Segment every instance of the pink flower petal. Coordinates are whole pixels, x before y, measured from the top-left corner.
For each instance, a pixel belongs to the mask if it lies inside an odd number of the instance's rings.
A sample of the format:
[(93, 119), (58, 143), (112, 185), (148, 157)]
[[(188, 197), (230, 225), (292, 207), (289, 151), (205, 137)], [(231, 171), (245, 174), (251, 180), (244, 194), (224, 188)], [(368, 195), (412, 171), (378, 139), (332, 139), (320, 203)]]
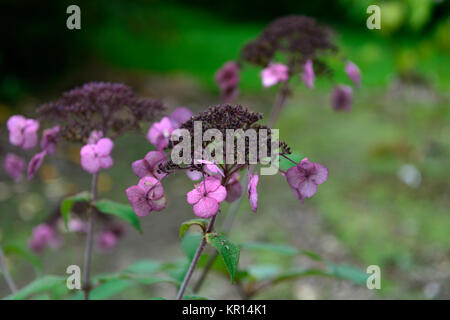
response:
[(298, 188), (299, 193), (304, 197), (309, 198), (313, 196), (317, 191), (317, 184), (309, 180), (306, 180), (300, 184)]
[(109, 156), (114, 146), (114, 144), (112, 140), (108, 138), (101, 138), (96, 144), (96, 151), (98, 155), (103, 156)]
[(315, 167), (314, 174), (310, 176), (310, 177), (314, 183), (318, 184), (322, 184), (323, 183), (327, 180), (328, 176), (328, 169), (324, 166), (320, 164), (316, 163), (314, 165)]
[(207, 197), (200, 199), (198, 203), (195, 204), (193, 208), (194, 212), (198, 217), (203, 218), (209, 218), (217, 214), (218, 210), (219, 210), (219, 206), (218, 202), (214, 199)]
[(128, 200), (129, 200), (133, 209), (137, 216), (144, 217), (142, 216), (147, 216), (150, 212), (152, 208), (151, 207), (147, 201), (145, 195), (145, 191), (141, 188), (137, 186), (132, 186), (128, 188), (127, 188), (126, 192)]
[(224, 201), (227, 195), (227, 192), (225, 187), (223, 186), (219, 186), (216, 190), (208, 193), (207, 197), (209, 197), (214, 199), (218, 202), (220, 203), (220, 202)]
[(196, 188), (187, 193), (187, 202), (192, 205), (198, 203), (203, 196), (203, 194)]

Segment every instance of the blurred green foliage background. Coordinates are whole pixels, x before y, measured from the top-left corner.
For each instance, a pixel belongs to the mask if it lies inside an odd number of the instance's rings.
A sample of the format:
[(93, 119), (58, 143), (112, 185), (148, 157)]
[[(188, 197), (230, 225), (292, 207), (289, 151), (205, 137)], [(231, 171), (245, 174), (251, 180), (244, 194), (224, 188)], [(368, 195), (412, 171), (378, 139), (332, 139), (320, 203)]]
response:
[[(336, 62), (334, 80), (320, 80), (314, 92), (299, 86), (283, 111), (277, 125), (283, 138), (298, 152), (330, 168), (329, 179), (314, 198), (303, 205), (295, 201), (282, 177), (263, 177), (260, 187), (260, 210), (256, 215), (250, 214), (248, 204), (241, 206), (241, 220), (231, 237), (244, 241), (265, 240), (277, 243), (289, 243), (319, 252), (323, 256), (365, 267), (372, 264), (381, 265), (383, 272), (383, 289), (377, 294), (364, 289), (347, 288), (326, 281), (310, 282), (304, 280), (283, 285), (261, 297), (272, 298), (450, 298), (450, 160), (450, 118), (449, 99), (450, 77), (450, 34), (449, 1), (415, 0), (372, 1), (360, 0), (318, 1), (238, 1), (216, 2), (201, 0), (183, 1), (98, 1), (1, 1), (0, 6), (0, 120), (3, 124), (11, 114), (23, 113), (33, 116), (33, 111), (38, 105), (83, 82), (96, 80), (123, 81), (144, 95), (163, 99), (170, 109), (182, 104), (199, 111), (221, 100), (212, 75), (226, 61), (236, 59), (243, 44), (254, 37), (274, 18), (288, 14), (308, 14), (335, 29), (341, 53), (360, 66), (363, 76), (362, 88), (355, 92), (354, 110), (350, 113), (333, 113), (329, 105), (331, 84), (347, 81), (341, 66)], [(87, 187), (88, 181), (77, 164), (77, 148), (67, 148), (43, 167), (39, 181), (14, 185), (2, 172), (0, 184), (0, 242), (25, 244), (32, 227), (49, 215), (59, 196)], [(125, 264), (138, 257), (166, 258), (178, 254), (177, 228), (182, 220), (193, 216), (183, 197), (190, 185), (186, 179), (175, 177), (167, 182), (171, 203), (164, 214), (143, 218), (145, 233), (142, 237), (130, 231), (116, 252), (95, 259), (95, 269), (100, 272)], [(136, 182), (129, 167), (131, 161), (142, 157), (150, 148), (149, 144), (136, 134), (117, 141), (116, 150), (126, 150), (115, 155), (115, 168), (102, 174), (101, 192), (125, 202), (124, 188)], [(258, 68), (246, 68), (242, 74), (241, 97), (238, 101), (256, 111), (269, 112), (276, 89), (262, 90)], [(79, 239), (72, 239), (70, 252), (45, 252), (42, 269), (61, 274), (67, 262), (81, 263)], [(82, 14), (82, 30), (71, 31), (66, 28), (66, 6), (78, 3)], [(379, 4), (381, 8), (382, 30), (366, 29), (366, 7), (371, 4)], [(13, 276), (23, 285), (33, 278), (29, 267), (18, 259), (10, 257)], [(1, 157), (9, 150), (6, 128), (2, 125)], [(259, 255), (251, 259), (274, 264), (278, 257)], [(134, 291), (122, 297), (147, 298), (148, 292)], [(0, 295), (7, 293), (4, 282), (0, 279)], [(233, 297), (233, 292), (224, 290), (224, 298)]]

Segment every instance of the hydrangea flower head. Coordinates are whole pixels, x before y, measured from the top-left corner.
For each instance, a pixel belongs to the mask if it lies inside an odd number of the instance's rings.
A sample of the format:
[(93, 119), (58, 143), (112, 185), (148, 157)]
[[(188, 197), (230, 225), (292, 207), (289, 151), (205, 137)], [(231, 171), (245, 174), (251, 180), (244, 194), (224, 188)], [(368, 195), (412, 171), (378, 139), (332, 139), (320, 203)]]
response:
[(127, 197), (131, 204), (136, 215), (141, 217), (146, 216), (152, 211), (159, 211), (163, 210), (166, 206), (167, 202), (164, 193), (164, 189), (160, 181), (153, 177), (148, 176), (141, 179), (137, 185), (129, 187), (126, 191)]
[(222, 186), (220, 180), (214, 177), (207, 177), (199, 183), (195, 185), (194, 189), (187, 193), (187, 202), (193, 206), (194, 214), (201, 218), (209, 218), (216, 215), (219, 209), (219, 203), (225, 200), (227, 193), (226, 188)]
[(9, 131), (9, 139), (11, 144), (22, 148), (26, 150), (35, 147), (38, 141), (38, 136), (37, 132), (39, 128), (39, 121), (32, 119), (28, 119), (20, 115), (14, 115), (9, 118), (7, 122), (7, 126)]
[(113, 160), (110, 155), (111, 152), (114, 146), (114, 144), (112, 140), (108, 138), (102, 138), (95, 144), (88, 144), (82, 147), (80, 152), (81, 158), (81, 165), (84, 170), (92, 174), (98, 173), (101, 170), (110, 168), (113, 164)]

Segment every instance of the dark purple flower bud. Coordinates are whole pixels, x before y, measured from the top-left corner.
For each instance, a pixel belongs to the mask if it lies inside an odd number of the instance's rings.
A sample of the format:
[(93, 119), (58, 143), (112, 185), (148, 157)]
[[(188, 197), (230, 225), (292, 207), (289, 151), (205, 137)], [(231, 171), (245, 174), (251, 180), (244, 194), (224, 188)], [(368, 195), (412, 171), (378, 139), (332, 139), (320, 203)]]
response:
[(4, 167), (6, 172), (10, 177), (16, 181), (18, 181), (22, 178), (23, 172), (26, 166), (26, 164), (24, 160), (20, 157), (19, 157), (12, 153), (8, 153), (5, 158), (4, 163)]
[(220, 89), (224, 102), (229, 102), (237, 96), (239, 92), (238, 87), (240, 79), (239, 71), (239, 67), (237, 63), (233, 61), (230, 61), (226, 63), (216, 72), (215, 79)]
[(45, 150), (34, 155), (32, 159), (30, 161), (28, 165), (28, 169), (27, 172), (28, 176), (28, 180), (34, 179), (33, 178), (41, 166), (47, 154), (47, 151)]
[(42, 150), (46, 150), (49, 154), (53, 155), (55, 150), (56, 145), (60, 129), (61, 128), (57, 125), (51, 128), (47, 129), (46, 128), (43, 132), (41, 143), (41, 146)]
[(231, 177), (228, 182), (226, 186), (227, 196), (225, 200), (230, 203), (235, 201), (240, 198), (241, 195), (243, 190), (242, 191), (242, 186), (239, 180), (239, 175), (236, 171)]
[(167, 174), (158, 170), (159, 164), (163, 163), (166, 159), (166, 154), (161, 151), (150, 151), (145, 157), (144, 159), (134, 161), (132, 164), (132, 169), (136, 176), (140, 178), (144, 178), (145, 176), (149, 176), (157, 178), (158, 180), (162, 180)]
[(338, 85), (333, 89), (332, 96), (332, 106), (334, 110), (339, 111), (344, 110), (348, 111), (351, 110), (352, 106), (353, 91), (352, 87), (345, 85)]

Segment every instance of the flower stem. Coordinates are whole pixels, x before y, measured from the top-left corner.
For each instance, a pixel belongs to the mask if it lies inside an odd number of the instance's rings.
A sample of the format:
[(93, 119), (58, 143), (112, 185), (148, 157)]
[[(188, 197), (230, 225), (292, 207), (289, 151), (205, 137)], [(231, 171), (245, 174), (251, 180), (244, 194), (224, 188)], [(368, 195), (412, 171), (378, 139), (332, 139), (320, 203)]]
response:
[[(206, 244), (206, 238), (207, 237), (203, 236), (191, 263), (191, 264), (187, 272), (183, 281), (182, 285), (181, 285), (176, 298), (177, 300), (181, 300), (183, 297), (185, 291), (190, 280), (192, 276), (196, 266), (203, 251)], [(206, 233), (210, 233), (213, 229), (214, 224), (216, 217), (217, 216), (213, 216), (208, 226)]]
[(2, 249), (0, 246), (0, 268), (12, 293), (15, 293), (17, 290), (16, 286), (6, 267), (4, 260), (4, 254)]
[[(94, 221), (94, 215), (95, 209), (94, 211), (92, 204), (88, 210), (88, 226), (86, 242), (84, 260), (84, 278), (83, 283), (84, 299), (87, 300), (89, 299), (89, 293), (91, 288), (90, 285), (90, 274), (92, 251), (93, 243)], [(91, 199), (91, 204), (96, 200), (97, 194), (98, 176), (98, 172), (92, 176)]]

